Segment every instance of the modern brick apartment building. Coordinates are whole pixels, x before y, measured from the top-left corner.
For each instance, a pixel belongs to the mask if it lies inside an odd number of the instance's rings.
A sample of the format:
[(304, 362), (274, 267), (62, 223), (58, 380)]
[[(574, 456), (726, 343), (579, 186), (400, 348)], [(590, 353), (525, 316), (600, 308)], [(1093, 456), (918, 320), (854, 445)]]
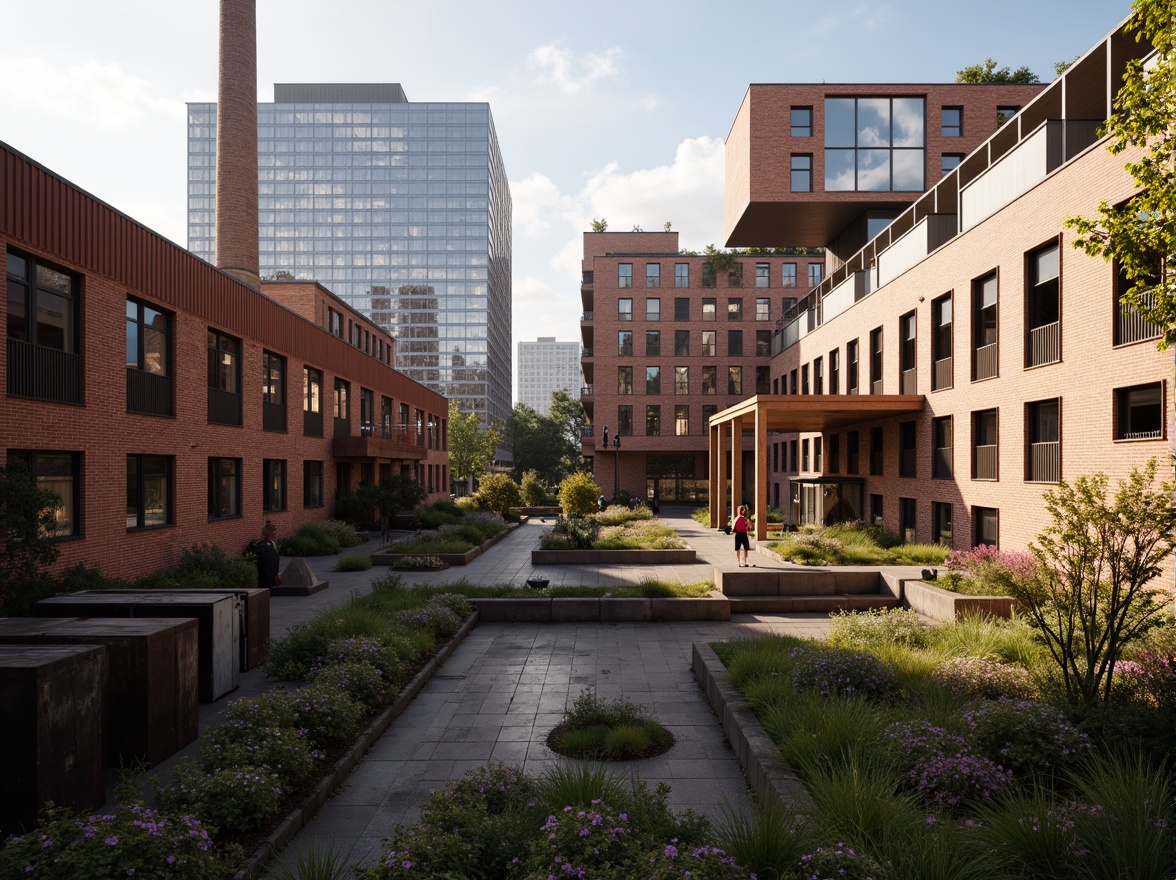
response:
[[(728, 149), (727, 225), (732, 243), (757, 244), (783, 227), (806, 243), (832, 243), (831, 273), (774, 327), (770, 380), (780, 393), (747, 400), (712, 423), (713, 455), (722, 455), (731, 435), (752, 431), (760, 454), (752, 472), (735, 473), (738, 494), (762, 510), (769, 504), (784, 508), (794, 524), (819, 523), (846, 516), (880, 521), (911, 539), (944, 542), (958, 548), (984, 543), (1022, 550), (1047, 522), (1041, 493), (1059, 480), (1102, 471), (1117, 479), (1152, 456), (1167, 460), (1172, 356), (1155, 350), (1159, 331), (1117, 301), (1122, 288), (1115, 266), (1075, 250), (1066, 217), (1094, 214), (1101, 200), (1120, 204), (1138, 191), (1123, 166), (1129, 155), (1111, 156), (1098, 136), (1128, 60), (1148, 52), (1119, 28), (1037, 95), (923, 193), (909, 195), (910, 205), (877, 236), (861, 241), (862, 223), (827, 207), (794, 204), (821, 195), (843, 207), (842, 194), (793, 195), (789, 188), (788, 139), (776, 144), (755, 123), (756, 86), (740, 111)], [(955, 136), (961, 119), (952, 108), (962, 105), (965, 133), (970, 104), (930, 89), (926, 93), (927, 147)], [(839, 137), (812, 152), (813, 179), (829, 181), (832, 162), (846, 162)], [(892, 195), (852, 193), (865, 217)], [(822, 87), (841, 101), (857, 88)], [(834, 98), (810, 102), (830, 115)], [(774, 112), (799, 100), (782, 95)]]
[(41, 485), (59, 494), (54, 536), (60, 540), (60, 568), (83, 562), (112, 575), (137, 576), (176, 563), (181, 548), (206, 541), (236, 553), (272, 518), (285, 535), (307, 521), (328, 519), (338, 490), (384, 474), (413, 472), (434, 498), (448, 497), (447, 400), (393, 369), (394, 341), (379, 327), (314, 282), (265, 285), (266, 296), (161, 237), (0, 143), (0, 242), (7, 274), (5, 358), (0, 359), (7, 394), (0, 403), (0, 441), (6, 460), (27, 460)]
[[(678, 232), (584, 233), (582, 297), (582, 368), (586, 384), (579, 394), (591, 424), (583, 444), (584, 454), (593, 458), (595, 479), (609, 498), (618, 489), (661, 502), (705, 503), (707, 495), (707, 422), (711, 415), (754, 393), (769, 391), (770, 341), (775, 322), (822, 278), (823, 256), (748, 255), (739, 257), (729, 271), (712, 272), (705, 257), (679, 254)], [(604, 450), (604, 427), (609, 428), (609, 448)]]

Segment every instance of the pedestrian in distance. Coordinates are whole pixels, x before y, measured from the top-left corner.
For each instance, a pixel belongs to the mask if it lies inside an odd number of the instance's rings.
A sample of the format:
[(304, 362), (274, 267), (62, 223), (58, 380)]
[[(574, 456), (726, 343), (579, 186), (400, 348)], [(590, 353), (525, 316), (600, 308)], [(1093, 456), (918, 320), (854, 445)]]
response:
[(604, 497), (603, 493), (597, 498), (598, 510), (602, 513), (606, 508), (607, 504), (605, 496)]
[(264, 525), (261, 540), (256, 544), (255, 551), (257, 559), (258, 587), (269, 588), (280, 585), (280, 557), (275, 540), (277, 529), (272, 520), (267, 520)]
[(737, 516), (734, 522), (733, 527), (735, 538), (735, 549), (738, 567), (748, 567), (749, 539), (749, 532), (751, 523), (748, 517), (749, 512), (746, 505), (739, 505), (737, 512)]

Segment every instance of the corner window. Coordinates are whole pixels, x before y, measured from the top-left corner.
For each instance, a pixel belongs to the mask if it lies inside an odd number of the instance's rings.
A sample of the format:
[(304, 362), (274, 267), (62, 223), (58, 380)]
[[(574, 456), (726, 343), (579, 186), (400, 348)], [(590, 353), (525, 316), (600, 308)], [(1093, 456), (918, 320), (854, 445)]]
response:
[(131, 454), (126, 456), (127, 480), (126, 529), (131, 530), (168, 525), (173, 522), (172, 483), (173, 458), (169, 456)]
[(208, 463), (208, 519), (219, 519), (241, 516), (241, 458), (209, 458)]
[(1115, 440), (1144, 440), (1161, 439), (1164, 434), (1163, 382), (1115, 389), (1116, 429)]

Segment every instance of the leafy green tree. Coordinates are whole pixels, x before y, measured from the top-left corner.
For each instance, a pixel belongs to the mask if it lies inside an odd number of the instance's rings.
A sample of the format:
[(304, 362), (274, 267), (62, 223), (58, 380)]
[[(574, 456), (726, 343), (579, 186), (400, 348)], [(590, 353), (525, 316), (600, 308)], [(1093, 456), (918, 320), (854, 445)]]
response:
[(1107, 150), (1116, 155), (1133, 148), (1137, 157), (1124, 165), (1142, 190), (1120, 207), (1101, 201), (1096, 218), (1073, 217), (1066, 224), (1079, 233), (1073, 245), (1092, 255), (1115, 261), (1132, 285), (1123, 295), (1122, 302), (1162, 329), (1161, 351), (1176, 341), (1176, 99), (1176, 20), (1170, 0), (1134, 0), (1134, 16), (1128, 26), (1137, 41), (1146, 40), (1157, 50), (1153, 61), (1145, 68), (1141, 60), (1130, 60), (1114, 103), (1114, 113), (1100, 131), (1111, 138)]
[(511, 508), (521, 506), (522, 499), (519, 487), (507, 474), (491, 473), (482, 476), (479, 482), (479, 488), (474, 499), (476, 504), (479, 509), (492, 511), (505, 516)]
[(608, 221), (604, 218), (596, 219), (594, 218), (591, 222), (591, 228), (593, 233), (602, 233), (607, 231), (608, 227)]
[(1121, 481), (1113, 500), (1107, 499), (1108, 481), (1104, 473), (1079, 477), (1071, 484), (1063, 480), (1044, 494), (1046, 508), (1053, 520), (1030, 547), (1039, 564), (1036, 572), (1008, 576), (1009, 593), (1026, 608), (1061, 673), (1066, 693), (1074, 700), (1091, 703), (1106, 699), (1111, 691), (1115, 663), (1124, 647), (1162, 621), (1164, 591), (1150, 586), (1172, 552), (1172, 541), (1176, 526), (1176, 510), (1172, 503), (1173, 483), (1154, 485), (1158, 466), (1154, 457), (1141, 469), (1133, 469), (1126, 480)]
[(483, 426), (481, 417), (475, 413), (464, 413), (459, 410), (457, 401), (451, 399), (449, 413), (448, 439), (450, 472), (456, 480), (465, 481), (483, 472), (493, 461), (496, 450), (501, 440), (500, 432), (493, 426)]
[(535, 470), (543, 481), (556, 482), (562, 475), (562, 464), (567, 444), (560, 426), (554, 419), (540, 414), (532, 407), (521, 402), (514, 406), (506, 431), (514, 462), (514, 474), (519, 477), (528, 470)]
[(565, 478), (560, 485), (558, 495), (561, 508), (569, 515), (574, 514), (587, 515), (597, 511), (597, 500), (601, 493), (600, 487), (596, 483), (589, 473), (578, 471)]
[(1013, 71), (1007, 66), (997, 69), (997, 62), (988, 57), (982, 64), (971, 65), (956, 72), (956, 82), (966, 84), (1035, 84), (1040, 82), (1040, 78), (1025, 65)]
[(534, 507), (543, 505), (546, 500), (546, 490), (537, 473), (533, 470), (528, 470), (523, 476), (520, 486), (523, 502), (528, 506)]
[(561, 389), (552, 392), (549, 417), (555, 421), (559, 427), (564, 441), (562, 456), (562, 476), (577, 470), (585, 469), (586, 465), (581, 452), (581, 438), (587, 423), (587, 416), (579, 399), (573, 397), (566, 391)]
[(55, 562), (59, 554), (58, 548), (47, 536), (55, 523), (54, 508), (61, 502), (57, 494), (39, 487), (24, 462), (13, 461), (0, 469), (0, 615), (23, 615), (29, 612), (33, 602), (52, 591), (44, 568)]

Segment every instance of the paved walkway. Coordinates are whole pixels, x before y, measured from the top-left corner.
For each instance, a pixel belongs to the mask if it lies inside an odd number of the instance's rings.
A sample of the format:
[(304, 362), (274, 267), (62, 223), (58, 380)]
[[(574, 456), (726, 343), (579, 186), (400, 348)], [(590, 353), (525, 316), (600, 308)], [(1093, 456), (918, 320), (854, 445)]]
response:
[[(692, 643), (774, 632), (817, 636), (824, 632), (827, 614), (789, 616), (739, 615), (730, 623), (562, 624), (481, 624), (475, 628), (440, 671), (355, 769), (347, 782), (284, 852), (281, 859), (290, 865), (303, 848), (328, 845), (351, 851), (351, 861), (374, 861), (393, 823), (413, 823), (430, 791), (488, 761), (500, 761), (536, 773), (563, 759), (546, 747), (546, 736), (561, 718), (566, 706), (586, 687), (605, 697), (625, 697), (646, 707), (675, 734), (676, 746), (659, 758), (612, 765), (617, 771), (671, 786), (670, 804), (676, 809), (692, 808), (716, 817), (725, 805), (742, 810), (750, 805), (742, 772), (689, 668)], [(536, 518), (468, 565), (443, 572), (405, 575), (412, 584), (444, 584), (460, 578), (481, 585), (520, 584), (538, 570), (554, 584), (609, 585), (656, 578), (687, 583), (713, 580), (715, 568), (735, 569), (732, 537), (705, 529), (689, 518), (689, 511), (669, 509), (661, 514), (698, 552), (698, 562), (676, 566), (572, 565), (532, 567), (529, 557), (547, 528)], [(331, 580), (331, 589), (304, 599), (275, 599), (271, 619), (274, 634), (368, 587), (374, 572), (340, 574), (327, 571), (334, 559), (310, 560), (318, 575)], [(762, 566), (781, 566), (763, 556), (753, 558)]]

